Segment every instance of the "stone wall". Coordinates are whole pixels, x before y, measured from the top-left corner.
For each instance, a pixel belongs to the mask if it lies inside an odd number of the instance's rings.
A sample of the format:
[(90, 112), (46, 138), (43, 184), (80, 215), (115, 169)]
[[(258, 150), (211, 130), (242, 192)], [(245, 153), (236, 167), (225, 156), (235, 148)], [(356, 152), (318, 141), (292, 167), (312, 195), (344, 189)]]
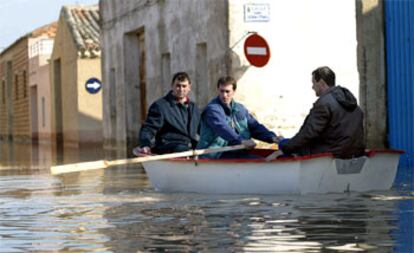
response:
[(10, 138), (19, 142), (26, 142), (31, 141), (29, 110), (28, 70), (28, 42), (27, 37), (22, 37), (0, 55), (1, 67), (1, 74), (0, 78), (2, 85), (4, 84), (4, 96), (5, 100), (2, 101), (1, 118), (1, 133), (2, 139), (6, 139)]

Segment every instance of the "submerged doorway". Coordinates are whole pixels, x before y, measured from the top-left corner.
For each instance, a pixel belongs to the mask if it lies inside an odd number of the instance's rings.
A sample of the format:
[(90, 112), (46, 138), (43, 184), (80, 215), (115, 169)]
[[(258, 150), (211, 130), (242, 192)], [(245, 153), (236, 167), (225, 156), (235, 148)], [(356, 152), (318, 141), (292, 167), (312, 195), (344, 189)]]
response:
[(30, 98), (31, 118), (31, 131), (32, 139), (33, 143), (38, 143), (39, 139), (38, 119), (38, 103), (37, 98), (38, 94), (37, 89), (37, 85), (34, 85), (30, 87)]
[(146, 96), (146, 65), (145, 44), (145, 40), (144, 31), (142, 31), (137, 34), (138, 38), (139, 61), (139, 76), (140, 98), (140, 113), (141, 117), (140, 118), (142, 124), (145, 120), (147, 111), (147, 108), (146, 103), (147, 105)]
[(125, 34), (124, 41), (124, 77), (123, 84), (124, 82), (125, 110), (125, 128), (117, 128), (117, 131), (124, 131), (120, 129), (125, 129), (126, 143), (126, 150), (129, 155), (131, 150), (138, 145), (138, 138), (139, 130), (146, 117), (147, 109), (147, 91), (146, 87), (147, 79), (146, 54), (146, 47), (145, 30), (143, 27)]
[[(60, 59), (56, 59), (55, 61), (54, 59), (53, 69), (54, 81), (53, 79), (54, 87), (54, 97), (55, 119), (55, 124), (56, 144), (56, 148), (57, 154), (63, 154), (63, 123), (62, 96), (62, 91), (61, 68), (61, 63)], [(60, 157), (62, 156), (58, 156), (58, 158)], [(60, 162), (59, 158), (58, 161)]]

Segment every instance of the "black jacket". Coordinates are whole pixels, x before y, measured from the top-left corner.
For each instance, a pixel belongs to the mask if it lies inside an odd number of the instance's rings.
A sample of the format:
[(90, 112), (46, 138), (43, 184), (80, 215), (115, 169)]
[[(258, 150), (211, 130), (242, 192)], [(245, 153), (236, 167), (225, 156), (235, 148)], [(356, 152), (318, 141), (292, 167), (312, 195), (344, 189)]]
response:
[(143, 124), (140, 131), (139, 136), (140, 147), (147, 146), (151, 147), (152, 151), (160, 154), (165, 153), (185, 151), (196, 147), (199, 136), (198, 138), (198, 130), (200, 118), (200, 113), (197, 106), (194, 102), (190, 101), (185, 105), (178, 103), (170, 91), (167, 95), (157, 100), (150, 106), (146, 120)]
[(365, 147), (363, 123), (363, 113), (352, 93), (348, 89), (338, 86), (332, 87), (315, 102), (298, 133), (291, 139), (282, 145), (281, 149), (286, 154), (296, 153), (300, 155), (305, 155), (328, 152), (332, 153), (335, 157), (348, 158), (360, 156), (364, 154)]

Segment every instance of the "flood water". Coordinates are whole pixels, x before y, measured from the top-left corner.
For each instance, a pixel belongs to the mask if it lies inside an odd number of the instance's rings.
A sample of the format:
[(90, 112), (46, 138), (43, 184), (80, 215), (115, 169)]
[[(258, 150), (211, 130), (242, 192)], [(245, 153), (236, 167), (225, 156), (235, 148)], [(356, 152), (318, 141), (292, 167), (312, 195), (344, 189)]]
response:
[(49, 167), (60, 159), (66, 162), (93, 160), (103, 157), (97, 149), (83, 150), (81, 156), (77, 151), (65, 152), (63, 156), (53, 154), (50, 147), (33, 147), (29, 145), (17, 145), (0, 143), (1, 152), (0, 185), (0, 252), (398, 252), (409, 253), (414, 252), (414, 191), (410, 183), (388, 191), (361, 193), (294, 195), (217, 195), (160, 193), (153, 190), (143, 169), (138, 166), (122, 166), (108, 169), (68, 174), (61, 176), (50, 176)]

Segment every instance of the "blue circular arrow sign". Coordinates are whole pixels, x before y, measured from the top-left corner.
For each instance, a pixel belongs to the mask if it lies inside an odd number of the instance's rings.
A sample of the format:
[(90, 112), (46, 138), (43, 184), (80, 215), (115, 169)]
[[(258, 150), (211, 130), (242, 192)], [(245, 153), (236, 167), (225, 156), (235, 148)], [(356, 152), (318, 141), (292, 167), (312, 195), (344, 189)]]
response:
[(88, 79), (85, 84), (85, 88), (89, 93), (94, 94), (98, 93), (101, 89), (102, 88), (102, 84), (100, 80), (96, 78), (93, 77), (93, 78)]

